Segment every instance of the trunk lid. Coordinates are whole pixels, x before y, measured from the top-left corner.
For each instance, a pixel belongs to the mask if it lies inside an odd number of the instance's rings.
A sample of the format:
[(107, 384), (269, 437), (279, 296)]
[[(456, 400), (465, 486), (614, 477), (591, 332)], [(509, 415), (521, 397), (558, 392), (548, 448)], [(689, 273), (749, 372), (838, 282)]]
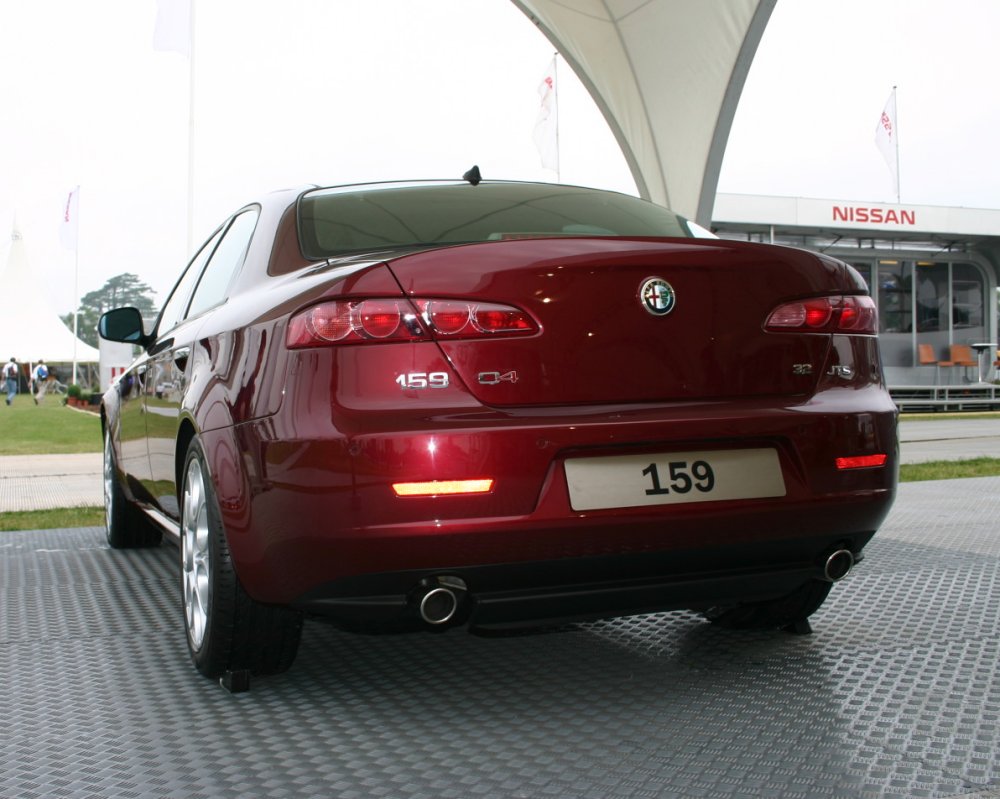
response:
[[(486, 340), (451, 340), (438, 336), (440, 349), (472, 393), (483, 403), (498, 406), (708, 400), (767, 395), (808, 395), (814, 388), (831, 342), (829, 334), (765, 333), (762, 327), (769, 313), (782, 302), (809, 296), (859, 292), (844, 266), (835, 260), (794, 249), (720, 240), (562, 239), (558, 238), (465, 245), (408, 255), (388, 263), (407, 296), (427, 298), (460, 298), (511, 304), (529, 312), (541, 326), (537, 335)], [(646, 309), (641, 294), (649, 278), (659, 278), (673, 289), (674, 303), (670, 312), (658, 316)], [(667, 293), (663, 286), (646, 290), (662, 297)]]

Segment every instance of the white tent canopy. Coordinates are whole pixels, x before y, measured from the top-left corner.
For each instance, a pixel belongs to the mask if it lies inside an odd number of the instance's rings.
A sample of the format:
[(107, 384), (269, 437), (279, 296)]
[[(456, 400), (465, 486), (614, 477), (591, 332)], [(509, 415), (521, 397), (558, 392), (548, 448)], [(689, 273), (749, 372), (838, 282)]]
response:
[(709, 225), (722, 161), (736, 107), (761, 36), (777, 0), (572, 0), (511, 0), (543, 31), (588, 89), (621, 146), (641, 195), (705, 225)]
[(99, 362), (99, 351), (75, 337), (60, 319), (49, 303), (45, 292), (30, 269), (22, 237), (15, 223), (6, 267), (0, 276), (0, 362), (5, 362), (13, 356), (20, 363), (34, 363), (41, 359), (51, 363)]

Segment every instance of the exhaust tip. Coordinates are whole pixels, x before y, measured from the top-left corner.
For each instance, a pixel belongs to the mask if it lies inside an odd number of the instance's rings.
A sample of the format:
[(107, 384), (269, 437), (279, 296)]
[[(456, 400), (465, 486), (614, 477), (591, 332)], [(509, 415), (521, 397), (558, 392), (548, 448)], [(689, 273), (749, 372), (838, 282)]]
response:
[(421, 597), (419, 604), (419, 612), (422, 619), (428, 624), (437, 625), (444, 624), (453, 618), (458, 609), (458, 599), (455, 593), (449, 588), (439, 586), (428, 591)]
[(853, 554), (850, 550), (844, 549), (839, 549), (830, 554), (827, 559), (824, 566), (824, 575), (827, 580), (831, 582), (837, 582), (845, 578), (851, 571), (855, 563), (855, 559)]

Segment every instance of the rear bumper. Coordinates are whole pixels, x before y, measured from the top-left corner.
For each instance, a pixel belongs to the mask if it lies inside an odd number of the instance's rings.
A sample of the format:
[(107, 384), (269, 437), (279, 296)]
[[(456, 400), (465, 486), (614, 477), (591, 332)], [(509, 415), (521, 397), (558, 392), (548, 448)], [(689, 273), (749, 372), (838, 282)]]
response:
[(320, 586), (297, 598), (292, 605), (300, 610), (372, 631), (427, 627), (417, 609), (421, 588), (442, 579), (464, 583), (468, 592), (459, 592), (458, 611), (447, 626), (465, 625), (472, 629), (507, 629), (683, 609), (699, 610), (741, 602), (774, 599), (788, 594), (811, 579), (823, 579), (823, 561), (835, 549), (848, 548), (861, 560), (863, 547), (871, 537), (870, 533), (845, 537), (823, 537), (753, 546), (737, 545), (697, 551), (596, 557), (444, 569), (435, 574), (413, 570), (349, 577)]
[[(203, 434), (231, 551), (243, 586), (258, 601), (279, 604), (300, 603), (314, 591), (353, 578), (396, 573), (424, 576), (503, 564), (556, 563), (594, 558), (660, 555), (683, 560), (684, 553), (707, 552), (706, 572), (729, 546), (794, 548), (799, 539), (819, 539), (820, 546), (799, 561), (811, 561), (832, 540), (873, 535), (889, 510), (895, 493), (898, 446), (895, 431), (896, 411), (884, 390), (840, 392), (782, 408), (769, 404), (702, 404), (669, 408), (625, 408), (561, 415), (504, 413), (487, 410), (434, 417), (393, 416), (394, 431), (338, 433), (320, 419), (278, 417)], [(783, 497), (585, 511), (571, 510), (563, 465), (567, 457), (743, 448), (772, 447), (778, 454), (787, 491)], [(493, 495), (405, 499), (394, 496), (390, 485), (397, 480), (453, 479), (486, 476), (497, 478)], [(837, 472), (833, 457), (877, 452), (889, 455), (884, 468)]]

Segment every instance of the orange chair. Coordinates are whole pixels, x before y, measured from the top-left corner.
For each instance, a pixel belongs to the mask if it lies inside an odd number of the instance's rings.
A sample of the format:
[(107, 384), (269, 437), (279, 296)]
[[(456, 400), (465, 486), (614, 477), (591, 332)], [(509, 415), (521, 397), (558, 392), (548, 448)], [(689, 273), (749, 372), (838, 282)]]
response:
[(934, 366), (934, 382), (937, 383), (941, 372), (940, 364), (935, 354), (933, 345), (929, 344), (917, 344), (917, 364), (921, 366)]
[(934, 352), (933, 346), (929, 344), (918, 344), (918, 349), (919, 365), (938, 365), (938, 361)]
[(939, 383), (939, 362), (931, 344), (918, 344), (918, 365), (923, 366), (935, 366), (935, 384)]
[(966, 368), (974, 367), (978, 369), (978, 360), (968, 345), (954, 344), (950, 346), (950, 360), (939, 362), (939, 366), (956, 366)]

